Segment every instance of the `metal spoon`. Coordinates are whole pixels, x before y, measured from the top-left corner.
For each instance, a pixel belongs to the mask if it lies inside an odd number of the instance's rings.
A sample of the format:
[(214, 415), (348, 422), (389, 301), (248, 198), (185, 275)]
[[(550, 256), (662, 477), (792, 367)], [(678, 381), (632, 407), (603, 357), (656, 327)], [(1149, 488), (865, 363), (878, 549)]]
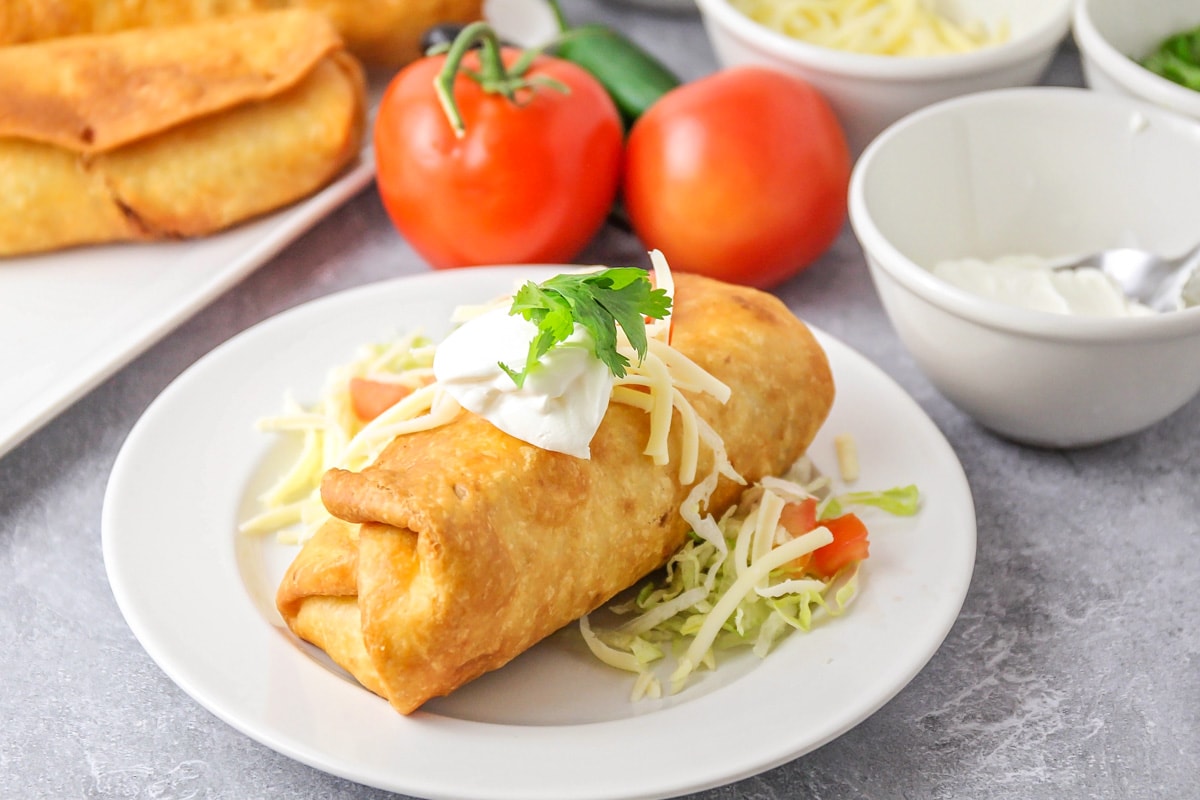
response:
[(1117, 248), (1079, 257), (1071, 257), (1052, 264), (1050, 268), (1056, 271), (1092, 267), (1110, 276), (1128, 297), (1157, 311), (1176, 310), (1183, 306), (1200, 304), (1200, 243), (1178, 257), (1168, 258), (1133, 248)]

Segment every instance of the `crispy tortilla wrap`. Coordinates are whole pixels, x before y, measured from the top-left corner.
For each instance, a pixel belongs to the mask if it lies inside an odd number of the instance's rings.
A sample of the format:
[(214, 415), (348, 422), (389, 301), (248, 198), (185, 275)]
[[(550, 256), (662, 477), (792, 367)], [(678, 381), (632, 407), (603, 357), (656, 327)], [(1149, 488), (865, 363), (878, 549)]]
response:
[(0, 46), (82, 34), (107, 33), (143, 27), (165, 27), (192, 23), (232, 14), (289, 7), (306, 8), (326, 15), (344, 39), (350, 52), (372, 65), (394, 68), (418, 58), (420, 37), (427, 28), (440, 23), (467, 23), (481, 18), (483, 0), (3, 0), (0, 4)]
[(88, 243), (198, 236), (207, 234), (295, 201), (330, 182), (358, 153), (365, 123), (365, 89), (361, 67), (344, 50), (336, 31), (319, 15), (299, 10), (259, 14), (161, 31), (78, 37), (0, 49), (0, 256), (34, 252)]
[[(444, 427), (396, 438), (372, 465), (360, 473), (332, 470), (322, 482), (322, 498), (334, 518), (302, 548), (279, 587), (276, 604), (295, 634), (317, 646), (405, 715), (487, 671), (498, 668), (552, 632), (594, 609), (662, 564), (684, 543), (689, 527), (678, 511), (690, 489), (678, 480), (680, 425), (672, 425), (672, 463), (660, 467), (643, 454), (650, 428), (646, 412), (613, 402), (592, 442), (590, 460), (543, 450), (504, 434), (483, 419), (465, 412)], [(724, 406), (706, 395), (688, 397), (724, 440), (732, 464), (748, 482), (785, 471), (805, 451), (830, 409), (834, 389), (826, 356), (807, 328), (771, 295), (694, 276), (678, 275), (672, 345), (730, 386), (733, 395)], [(722, 478), (707, 509), (717, 517), (734, 502), (742, 487)], [(713, 457), (702, 447), (701, 477), (710, 471)]]

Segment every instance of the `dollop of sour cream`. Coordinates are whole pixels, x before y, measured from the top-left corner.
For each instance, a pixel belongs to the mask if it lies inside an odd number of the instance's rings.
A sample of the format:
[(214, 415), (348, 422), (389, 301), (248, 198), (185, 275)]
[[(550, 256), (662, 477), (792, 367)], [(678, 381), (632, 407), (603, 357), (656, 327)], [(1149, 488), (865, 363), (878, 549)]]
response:
[(530, 371), (520, 389), (500, 367), (500, 362), (520, 372), (526, 361), (530, 344), (538, 332), (537, 326), (519, 316), (510, 316), (506, 306), (485, 312), (457, 328), (437, 348), (432, 368), (438, 382), (462, 407), (482, 417), (507, 434), (538, 447), (586, 459), (590, 457), (590, 443), (607, 410), (615, 381), (609, 367), (593, 355), (591, 335), (578, 324), (569, 338), (543, 356), (536, 368)]
[(1023, 308), (1061, 314), (1101, 317), (1127, 317), (1154, 314), (1153, 309), (1129, 299), (1109, 276), (1094, 268), (1053, 271), (1047, 259), (1031, 255), (1012, 255), (990, 261), (974, 258), (942, 261), (932, 268), (933, 274), (962, 289), (995, 301)]

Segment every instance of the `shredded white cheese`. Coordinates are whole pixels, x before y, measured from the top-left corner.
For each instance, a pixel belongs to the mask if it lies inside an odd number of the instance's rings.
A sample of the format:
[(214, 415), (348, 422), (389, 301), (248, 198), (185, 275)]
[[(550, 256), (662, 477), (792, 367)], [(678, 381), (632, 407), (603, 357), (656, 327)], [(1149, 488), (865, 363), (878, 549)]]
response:
[(769, 576), (769, 572), (834, 541), (831, 533), (826, 527), (819, 527), (772, 549), (747, 569), (723, 595), (707, 616), (671, 676), (672, 685), (676, 690), (683, 685), (690, 673), (707, 657), (711, 657), (710, 649), (722, 627), (744, 598)]
[(732, 6), (757, 22), (791, 37), (825, 47), (872, 55), (920, 57), (961, 53), (1000, 43), (1009, 38), (1008, 25), (1002, 21), (989, 27), (979, 20), (955, 21), (940, 13), (934, 0), (729, 0)]
[[(302, 447), (294, 462), (259, 499), (263, 510), (238, 526), (241, 533), (276, 533), (281, 542), (301, 543), (309, 538), (330, 517), (319, 497), (320, 477), (330, 468), (360, 469), (373, 461), (396, 434), (445, 424), (460, 410), (441, 396), (430, 382), (433, 348), (418, 330), (391, 341), (364, 346), (350, 362), (333, 369), (327, 377), (320, 399), (308, 409), (287, 394), (280, 414), (259, 420), (257, 427), (264, 431), (302, 433)], [(365, 423), (354, 414), (348, 387), (353, 378), (404, 385), (415, 390), (371, 422)]]
[(860, 469), (856, 441), (851, 434), (839, 434), (834, 437), (835, 450), (840, 476), (843, 482), (850, 483), (857, 481), (860, 476)]

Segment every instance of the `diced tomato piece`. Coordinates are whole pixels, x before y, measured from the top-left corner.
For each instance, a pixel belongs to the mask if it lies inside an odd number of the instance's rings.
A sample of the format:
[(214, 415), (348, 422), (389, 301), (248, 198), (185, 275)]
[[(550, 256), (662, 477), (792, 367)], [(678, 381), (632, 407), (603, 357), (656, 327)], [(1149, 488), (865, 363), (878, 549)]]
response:
[(795, 577), (803, 577), (807, 572), (812, 559), (812, 553), (807, 553), (794, 559), (783, 566), (783, 569)]
[(413, 392), (411, 387), (394, 383), (371, 380), (366, 378), (355, 377), (350, 379), (349, 390), (352, 408), (356, 416), (363, 422), (369, 422)]
[[(797, 503), (789, 503), (784, 506), (780, 518), (780, 523), (794, 538), (809, 532), (817, 526), (816, 518), (817, 514), (817, 501), (811, 498)], [(808, 567), (813, 554), (809, 553), (795, 559), (787, 564), (787, 569), (797, 575), (803, 574)]]
[(798, 503), (789, 503), (784, 506), (780, 519), (780, 524), (794, 537), (800, 536), (816, 528), (817, 504), (816, 499), (810, 498)]
[(866, 559), (869, 553), (868, 530), (862, 521), (852, 512), (834, 519), (824, 520), (820, 523), (831, 531), (834, 538), (831, 543), (814, 551), (811, 564), (812, 570), (825, 579), (831, 577), (844, 567)]

